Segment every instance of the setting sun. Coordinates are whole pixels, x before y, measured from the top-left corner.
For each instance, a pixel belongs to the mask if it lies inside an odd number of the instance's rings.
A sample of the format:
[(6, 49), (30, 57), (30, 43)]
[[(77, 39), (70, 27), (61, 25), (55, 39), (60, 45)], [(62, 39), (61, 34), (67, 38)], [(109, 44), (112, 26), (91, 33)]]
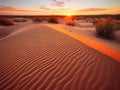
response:
[(70, 12), (69, 14), (68, 12), (67, 16), (71, 16)]

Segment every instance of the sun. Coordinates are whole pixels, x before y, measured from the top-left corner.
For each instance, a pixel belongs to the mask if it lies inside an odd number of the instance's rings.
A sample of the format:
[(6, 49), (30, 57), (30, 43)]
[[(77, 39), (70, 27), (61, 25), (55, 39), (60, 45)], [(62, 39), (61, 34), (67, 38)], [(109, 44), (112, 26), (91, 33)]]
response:
[(67, 15), (68, 16), (70, 16), (68, 17), (72, 16), (69, 12)]

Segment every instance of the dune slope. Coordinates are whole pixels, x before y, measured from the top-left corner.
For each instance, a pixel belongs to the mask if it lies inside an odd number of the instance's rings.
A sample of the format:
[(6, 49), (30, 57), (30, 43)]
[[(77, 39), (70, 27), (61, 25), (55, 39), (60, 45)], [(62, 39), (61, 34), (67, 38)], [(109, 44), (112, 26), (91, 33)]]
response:
[(47, 27), (37, 24), (35, 24), (35, 27), (31, 29), (27, 30), (0, 41), (0, 90), (54, 90), (119, 90), (120, 88), (120, 63), (109, 57), (92, 49), (77, 41), (63, 34), (53, 30)]

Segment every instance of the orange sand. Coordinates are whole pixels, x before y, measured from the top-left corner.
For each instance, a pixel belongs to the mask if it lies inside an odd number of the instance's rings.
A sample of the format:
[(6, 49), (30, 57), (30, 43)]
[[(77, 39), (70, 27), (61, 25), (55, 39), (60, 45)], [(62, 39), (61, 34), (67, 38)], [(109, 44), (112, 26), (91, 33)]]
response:
[[(95, 50), (76, 40), (63, 34), (51, 29), (51, 28), (38, 24), (35, 24), (31, 25), (27, 26), (26, 25), (26, 30), (21, 30), (21, 32), (15, 33), (4, 39), (0, 40), (0, 90), (119, 90), (120, 88), (120, 63), (109, 57)], [(31, 28), (27, 28), (28, 27), (33, 27)]]
[(58, 31), (67, 35), (79, 41), (92, 48), (99, 51), (99, 52), (103, 52), (102, 53), (111, 57), (120, 62), (120, 53), (119, 52), (112, 49), (94, 40), (87, 38), (83, 36), (78, 35), (68, 31), (59, 29), (59, 28), (53, 26), (48, 24), (45, 24), (45, 26), (47, 26), (53, 29), (54, 30)]

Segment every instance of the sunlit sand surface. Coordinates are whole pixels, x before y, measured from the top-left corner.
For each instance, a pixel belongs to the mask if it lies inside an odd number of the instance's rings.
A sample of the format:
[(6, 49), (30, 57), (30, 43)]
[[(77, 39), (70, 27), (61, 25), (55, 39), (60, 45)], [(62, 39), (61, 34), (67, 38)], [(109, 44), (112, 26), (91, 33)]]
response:
[[(69, 29), (64, 30), (64, 26), (60, 25), (60, 27), (55, 25), (49, 24), (45, 24), (45, 26), (47, 26), (53, 29), (54, 30), (55, 30), (69, 36), (79, 41), (92, 48), (96, 50), (101, 52), (102, 53), (111, 57), (120, 62), (120, 51), (114, 50), (115, 49), (108, 47), (110, 46), (105, 45), (105, 43), (103, 42), (99, 42), (99, 39), (97, 42), (97, 39), (92, 37), (94, 35), (90, 36), (92, 35), (86, 33), (86, 35), (82, 34), (84, 35), (80, 34), (79, 33), (80, 33), (79, 30), (77, 34), (76, 32), (74, 32), (75, 29), (73, 27), (73, 31), (71, 30), (70, 29), (68, 30)], [(117, 48), (119, 48), (119, 46), (120, 44), (119, 44)], [(91, 32), (86, 31), (89, 33)], [(115, 45), (114, 43), (112, 46)], [(88, 35), (87, 37), (85, 36)]]
[(38, 24), (28, 24), (24, 29), (20, 28), (19, 29), (21, 32), (14, 30), (14, 35), (13, 32), (9, 33), (9, 37), (4, 35), (4, 39), (0, 39), (0, 90), (119, 90), (120, 86), (120, 63), (114, 59), (87, 46), (79, 41), (76, 40), (66, 35), (56, 31), (48, 27)]

